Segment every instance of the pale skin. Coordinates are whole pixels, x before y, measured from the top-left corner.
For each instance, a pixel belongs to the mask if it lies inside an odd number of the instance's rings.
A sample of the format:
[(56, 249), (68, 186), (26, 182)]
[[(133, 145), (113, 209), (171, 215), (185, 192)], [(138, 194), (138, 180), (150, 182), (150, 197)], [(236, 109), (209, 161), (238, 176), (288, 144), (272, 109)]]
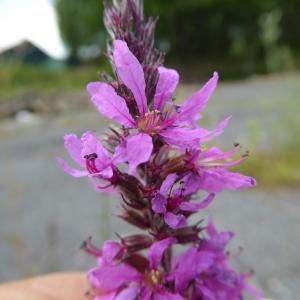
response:
[(86, 293), (89, 289), (89, 285), (86, 279), (85, 274), (81, 273), (58, 273), (52, 274), (8, 283), (0, 284), (0, 299), (3, 300), (87, 300), (91, 298), (86, 295)]

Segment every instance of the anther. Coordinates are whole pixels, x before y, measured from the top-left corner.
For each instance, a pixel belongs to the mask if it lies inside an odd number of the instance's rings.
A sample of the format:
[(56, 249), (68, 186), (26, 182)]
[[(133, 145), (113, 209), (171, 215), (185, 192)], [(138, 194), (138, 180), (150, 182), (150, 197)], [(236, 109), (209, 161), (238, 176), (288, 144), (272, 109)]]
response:
[(84, 158), (88, 160), (94, 160), (98, 158), (98, 155), (96, 153), (92, 153), (92, 154), (85, 155)]

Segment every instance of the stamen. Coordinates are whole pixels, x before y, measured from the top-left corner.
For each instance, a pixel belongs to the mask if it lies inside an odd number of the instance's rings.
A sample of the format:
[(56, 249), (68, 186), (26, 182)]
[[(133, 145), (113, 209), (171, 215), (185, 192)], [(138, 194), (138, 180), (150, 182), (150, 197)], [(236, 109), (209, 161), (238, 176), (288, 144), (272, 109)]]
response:
[(99, 186), (98, 184), (97, 188), (101, 190), (107, 189), (108, 188), (112, 186), (111, 182), (110, 184), (109, 184), (105, 186)]
[(142, 131), (151, 135), (151, 134), (155, 134), (159, 132), (159, 131), (164, 128), (162, 127), (164, 119), (162, 114), (160, 111), (156, 110), (154, 111), (148, 112), (143, 116), (139, 119), (138, 124), (138, 128)]
[(153, 287), (154, 286), (158, 285), (162, 283), (164, 278), (163, 279), (163, 275), (160, 271), (156, 270), (151, 270), (150, 272), (146, 274), (145, 279), (145, 280), (149, 285)]
[(88, 171), (92, 174), (97, 173), (99, 173), (99, 171), (96, 166), (95, 161), (98, 157), (99, 156), (95, 153), (91, 153), (93, 154), (85, 155), (84, 157), (86, 160), (86, 167)]
[(100, 257), (102, 254), (102, 253), (101, 249), (99, 249), (92, 244), (92, 238), (90, 237), (85, 241), (83, 242), (80, 248), (80, 249), (85, 251), (86, 253), (96, 257)]

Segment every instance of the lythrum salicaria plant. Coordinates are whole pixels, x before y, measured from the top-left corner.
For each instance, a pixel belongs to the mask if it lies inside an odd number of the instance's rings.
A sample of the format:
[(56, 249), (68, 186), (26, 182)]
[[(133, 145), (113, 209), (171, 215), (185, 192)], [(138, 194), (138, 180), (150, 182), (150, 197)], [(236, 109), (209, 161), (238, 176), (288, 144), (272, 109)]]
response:
[[(180, 105), (174, 103), (172, 97), (179, 81), (179, 75), (175, 70), (164, 67), (164, 55), (154, 47), (154, 34), (156, 19), (144, 17), (142, 0), (119, 0), (112, 3), (106, 1), (104, 21), (110, 37), (108, 53), (116, 78), (105, 76), (103, 80), (89, 83), (87, 89), (92, 102), (102, 116), (118, 125), (111, 128), (104, 139), (100, 140), (95, 132), (89, 131), (78, 137), (74, 134), (64, 136), (66, 150), (79, 168), (73, 168), (62, 159), (58, 160), (63, 169), (72, 176), (89, 178), (95, 189), (104, 192), (114, 192), (119, 196), (123, 209), (120, 218), (143, 231), (142, 234), (118, 237), (115, 241), (106, 241), (102, 248), (97, 248), (88, 239), (83, 246), (84, 250), (97, 258), (98, 265), (88, 272), (87, 276), (91, 286), (90, 295), (94, 300), (181, 300), (243, 300), (243, 292), (249, 292), (255, 299), (262, 299), (261, 295), (246, 282), (251, 273), (240, 274), (229, 266), (230, 255), (226, 250), (227, 245), (233, 237), (233, 232), (219, 232), (211, 219), (204, 223), (190, 224), (189, 219), (192, 215), (207, 208), (219, 193), (226, 189), (237, 190), (256, 186), (253, 178), (228, 170), (246, 159), (247, 155), (240, 155), (240, 146), (235, 144), (233, 148), (225, 151), (208, 144), (222, 133), (231, 118), (224, 119), (211, 130), (202, 128), (198, 122), (217, 85), (219, 75), (215, 72), (206, 84)], [(200, 191), (202, 196), (196, 197)]]

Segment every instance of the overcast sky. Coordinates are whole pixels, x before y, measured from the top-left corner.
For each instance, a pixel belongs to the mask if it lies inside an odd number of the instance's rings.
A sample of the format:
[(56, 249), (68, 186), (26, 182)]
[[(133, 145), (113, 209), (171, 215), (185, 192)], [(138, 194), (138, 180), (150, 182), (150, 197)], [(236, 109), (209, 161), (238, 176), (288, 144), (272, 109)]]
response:
[(0, 51), (16, 44), (25, 39), (31, 41), (50, 55), (56, 58), (62, 58), (66, 55), (66, 51), (60, 36), (55, 11), (52, 4), (53, 0), (0, 0)]

